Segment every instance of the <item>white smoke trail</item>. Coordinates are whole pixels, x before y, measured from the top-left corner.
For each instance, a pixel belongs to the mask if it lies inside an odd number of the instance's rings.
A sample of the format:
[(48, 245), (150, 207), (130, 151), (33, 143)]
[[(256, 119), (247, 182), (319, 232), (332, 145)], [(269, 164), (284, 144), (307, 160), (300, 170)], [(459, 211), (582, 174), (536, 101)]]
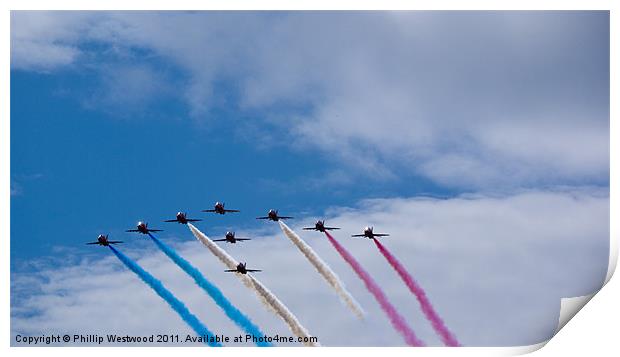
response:
[[(289, 327), (292, 333), (305, 340), (304, 345), (311, 347), (320, 346), (319, 342), (310, 342), (310, 334), (284, 304), (269, 290), (259, 281), (249, 274), (236, 274), (248, 288), (254, 290), (261, 300), (262, 303), (284, 320)], [(238, 263), (225, 251), (204, 234), (191, 224), (188, 224), (188, 226), (195, 237), (204, 245), (225, 265), (230, 269), (236, 269)]]
[(348, 291), (346, 289), (344, 285), (337, 276), (325, 262), (314, 252), (312, 248), (284, 223), (282, 221), (278, 221), (282, 230), (285, 234), (297, 247), (338, 294), (350, 309), (360, 318), (364, 318), (364, 313), (361, 307)]
[(291, 330), (296, 336), (304, 338), (305, 340), (304, 344), (309, 347), (317, 347), (321, 345), (317, 342), (312, 342), (309, 340), (310, 334), (301, 324), (297, 319), (288, 309), (283, 303), (279, 301), (275, 295), (253, 276), (247, 274), (246, 277), (250, 280), (253, 285), (255, 290), (267, 303), (288, 325)]

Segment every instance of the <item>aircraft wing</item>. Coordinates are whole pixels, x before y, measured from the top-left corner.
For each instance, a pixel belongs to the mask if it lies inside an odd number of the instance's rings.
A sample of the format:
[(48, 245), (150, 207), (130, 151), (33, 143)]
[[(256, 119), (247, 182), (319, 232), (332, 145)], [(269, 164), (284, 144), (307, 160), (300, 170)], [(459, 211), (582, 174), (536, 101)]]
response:
[(329, 230), (338, 230), (341, 228), (335, 227), (324, 227), (324, 229)]
[(108, 241), (109, 244), (112, 244), (123, 243), (123, 241)]
[(269, 219), (271, 218), (266, 216), (264, 217), (258, 217), (255, 219)]
[(178, 222), (178, 220), (174, 219), (172, 220), (166, 220), (162, 222)]
[(202, 212), (216, 212), (216, 210), (214, 209), (210, 209), (206, 210), (202, 210)]
[(192, 222), (203, 221), (201, 219), (187, 219), (188, 222)]
[(356, 235), (351, 235), (351, 237), (365, 237), (365, 235), (363, 234), (354, 234)]
[(246, 238), (235, 238), (235, 240), (240, 241), (247, 241), (252, 239)]
[(225, 270), (225, 272), (237, 272), (237, 269), (231, 269), (229, 270)]
[(388, 235), (390, 234), (373, 234), (373, 236), (378, 237), (390, 236)]
[(148, 229), (148, 232), (160, 232), (164, 230), (156, 229)]
[(129, 229), (131, 230), (126, 230), (126, 232), (139, 232), (139, 230), (135, 229)]
[(85, 244), (88, 245), (100, 244), (97, 240), (96, 242), (91, 242)]
[(247, 272), (260, 272), (263, 270), (250, 269), (246, 269)]
[(279, 219), (291, 219), (295, 217), (287, 216), (278, 216)]
[(226, 239), (214, 239), (213, 241), (215, 242), (226, 241), (228, 240)]
[(239, 210), (229, 209), (224, 209), (225, 212), (240, 212)]
[(305, 230), (316, 230), (316, 228), (314, 227), (306, 227), (301, 229)]

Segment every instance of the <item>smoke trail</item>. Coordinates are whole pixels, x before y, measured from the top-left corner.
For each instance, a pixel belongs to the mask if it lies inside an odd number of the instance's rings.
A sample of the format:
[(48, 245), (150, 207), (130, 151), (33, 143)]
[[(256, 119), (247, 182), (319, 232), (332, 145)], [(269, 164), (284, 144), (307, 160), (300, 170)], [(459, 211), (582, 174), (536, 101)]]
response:
[(184, 304), (179, 300), (158, 280), (153, 276), (147, 272), (135, 262), (125, 255), (116, 249), (111, 245), (108, 246), (123, 264), (129, 269), (137, 275), (148, 285), (176, 311), (181, 317), (199, 336), (203, 336), (204, 341), (210, 346), (215, 347), (222, 347), (220, 343), (210, 341), (209, 336), (216, 336), (211, 332), (200, 322), (196, 316), (192, 314)]
[(441, 338), (444, 344), (451, 347), (458, 347), (460, 345), (454, 335), (450, 332), (434, 309), (421, 286), (419, 286), (413, 278), (402, 265), (377, 239), (373, 239), (377, 247), (391, 265), (397, 272), (410, 290), (417, 298), (421, 306), (422, 311), (430, 322), (437, 333)]
[(309, 332), (303, 327), (297, 319), (288, 309), (283, 303), (278, 300), (276, 296), (259, 281), (253, 276), (247, 275), (243, 278), (247, 278), (252, 284), (256, 292), (260, 295), (262, 300), (267, 302), (270, 307), (288, 324), (291, 330), (296, 336), (304, 338), (304, 344), (309, 347), (317, 347), (321, 345), (317, 342), (312, 342), (309, 340), (310, 336)]
[(373, 295), (380, 305), (383, 310), (389, 318), (394, 327), (404, 338), (407, 344), (411, 346), (424, 346), (424, 343), (418, 339), (412, 329), (407, 324), (403, 317), (397, 312), (395, 308), (388, 300), (385, 294), (370, 276), (345, 248), (338, 243), (327, 231), (325, 234), (334, 247), (362, 280), (368, 289)]
[[(298, 320), (280, 300), (259, 281), (250, 274), (234, 274), (238, 276), (246, 286), (254, 291), (258, 296), (263, 304), (285, 321), (292, 333), (308, 342), (303, 342), (307, 346), (320, 346), (319, 342), (310, 342), (308, 338), (312, 336), (309, 333)], [(204, 245), (225, 265), (230, 269), (236, 269), (238, 263), (231, 256), (190, 223), (188, 226), (195, 237)]]
[[(233, 322), (234, 322), (244, 331), (258, 338), (264, 335), (257, 326), (231, 303), (216, 286), (206, 279), (203, 274), (183, 258), (179, 256), (177, 252), (149, 233), (149, 235), (161, 251), (162, 251), (183, 270), (194, 279), (195, 283), (203, 289), (208, 294)], [(262, 347), (272, 347), (272, 344), (268, 342), (256, 342), (257, 346)]]
[(364, 314), (360, 306), (357, 302), (346, 289), (341, 281), (326, 263), (314, 252), (312, 248), (284, 223), (282, 221), (278, 221), (282, 230), (285, 234), (305, 256), (315, 268), (339, 295), (346, 304), (359, 318), (363, 318)]

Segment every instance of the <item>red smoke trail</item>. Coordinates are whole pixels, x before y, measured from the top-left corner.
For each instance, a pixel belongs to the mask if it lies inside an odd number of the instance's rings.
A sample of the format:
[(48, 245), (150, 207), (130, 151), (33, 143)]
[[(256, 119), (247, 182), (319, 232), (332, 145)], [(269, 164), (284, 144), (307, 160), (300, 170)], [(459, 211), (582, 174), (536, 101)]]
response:
[(408, 325), (402, 316), (397, 312), (395, 308), (388, 300), (385, 294), (370, 276), (345, 248), (338, 243), (327, 231), (325, 233), (330, 242), (343, 258), (363, 281), (369, 291), (373, 295), (389, 318), (394, 328), (402, 334), (407, 344), (414, 347), (424, 346), (424, 343), (418, 339), (413, 331)]
[(437, 333), (441, 338), (445, 346), (456, 347), (460, 346), (454, 335), (450, 332), (436, 312), (427, 297), (424, 291), (402, 265), (377, 239), (373, 239), (377, 247), (387, 260), (400, 276), (410, 290), (417, 298), (421, 306), (422, 311), (430, 322)]

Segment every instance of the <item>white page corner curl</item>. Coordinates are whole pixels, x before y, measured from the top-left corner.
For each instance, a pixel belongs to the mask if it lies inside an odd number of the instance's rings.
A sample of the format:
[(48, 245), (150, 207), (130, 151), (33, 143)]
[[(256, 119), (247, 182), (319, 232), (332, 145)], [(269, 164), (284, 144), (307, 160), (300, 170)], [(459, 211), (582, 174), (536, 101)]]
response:
[(575, 297), (567, 298), (562, 298), (561, 301), (560, 314), (557, 327), (554, 335), (558, 333), (587, 303), (595, 296), (597, 292), (587, 295)]

